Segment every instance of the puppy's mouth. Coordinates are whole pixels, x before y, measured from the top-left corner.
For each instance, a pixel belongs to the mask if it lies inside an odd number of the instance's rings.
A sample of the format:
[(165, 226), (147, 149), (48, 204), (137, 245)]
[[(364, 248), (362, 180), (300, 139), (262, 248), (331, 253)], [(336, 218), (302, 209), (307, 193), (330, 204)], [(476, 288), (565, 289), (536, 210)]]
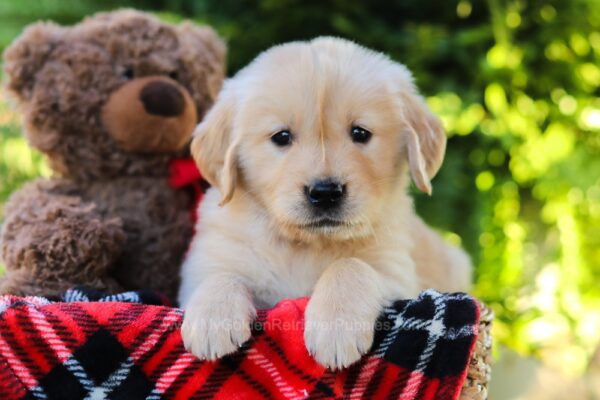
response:
[(297, 240), (309, 242), (317, 237), (322, 239), (327, 238), (338, 240), (345, 240), (363, 237), (369, 233), (368, 225), (359, 220), (353, 220), (343, 219), (327, 216), (315, 218), (315, 217), (293, 222), (288, 220), (288, 223), (283, 225), (287, 233), (293, 238)]
[(334, 228), (343, 227), (347, 228), (352, 226), (353, 224), (349, 222), (335, 219), (327, 218), (322, 218), (320, 219), (314, 220), (307, 223), (301, 224), (298, 226), (304, 229), (311, 230), (315, 230), (327, 228)]

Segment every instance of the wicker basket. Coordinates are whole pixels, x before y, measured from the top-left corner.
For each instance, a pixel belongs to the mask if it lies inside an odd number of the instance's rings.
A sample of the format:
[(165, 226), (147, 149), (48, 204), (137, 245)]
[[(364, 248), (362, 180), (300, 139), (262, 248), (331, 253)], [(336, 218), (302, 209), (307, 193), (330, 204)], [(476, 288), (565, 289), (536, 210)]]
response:
[(491, 326), (494, 315), (491, 309), (480, 303), (480, 308), (481, 312), (478, 338), (470, 361), (466, 379), (459, 398), (461, 400), (485, 400), (488, 396), (488, 386), (491, 375), (491, 349), (492, 345), (491, 332)]

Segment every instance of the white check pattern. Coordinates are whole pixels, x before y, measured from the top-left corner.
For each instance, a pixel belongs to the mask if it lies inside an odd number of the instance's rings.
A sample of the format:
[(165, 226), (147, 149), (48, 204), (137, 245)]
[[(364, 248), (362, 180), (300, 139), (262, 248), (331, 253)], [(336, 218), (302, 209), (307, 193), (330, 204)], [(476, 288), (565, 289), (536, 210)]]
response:
[(133, 291), (127, 292), (111, 295), (106, 295), (100, 298), (94, 300), (90, 299), (88, 295), (82, 291), (78, 289), (71, 289), (66, 291), (62, 297), (64, 302), (88, 302), (92, 301), (101, 302), (116, 302), (139, 303), (143, 303), (142, 299), (138, 293)]

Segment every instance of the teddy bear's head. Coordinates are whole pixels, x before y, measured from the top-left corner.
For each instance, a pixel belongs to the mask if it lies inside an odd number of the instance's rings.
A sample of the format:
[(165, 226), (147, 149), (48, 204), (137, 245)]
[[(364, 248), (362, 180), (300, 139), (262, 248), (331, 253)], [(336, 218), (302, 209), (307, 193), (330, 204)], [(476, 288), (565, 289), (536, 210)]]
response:
[(28, 28), (5, 52), (5, 69), (9, 89), (15, 96), (24, 115), (26, 135), (32, 145), (47, 155), (53, 168), (63, 175), (79, 179), (108, 178), (125, 175), (165, 174), (165, 164), (173, 157), (185, 152), (194, 127), (215, 99), (224, 78), (225, 46), (212, 29), (191, 24), (169, 25), (147, 14), (130, 10), (96, 14), (73, 27), (64, 27), (51, 23), (37, 23)]

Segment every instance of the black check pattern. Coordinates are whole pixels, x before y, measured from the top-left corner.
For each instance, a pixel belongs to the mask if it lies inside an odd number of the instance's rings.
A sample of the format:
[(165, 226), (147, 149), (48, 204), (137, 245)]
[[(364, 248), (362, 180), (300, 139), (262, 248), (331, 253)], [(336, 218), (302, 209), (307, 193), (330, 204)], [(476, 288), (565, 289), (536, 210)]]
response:
[(478, 308), (468, 295), (460, 293), (445, 295), (433, 290), (426, 290), (416, 300), (404, 300), (396, 302), (386, 312), (387, 321), (393, 321), (393, 326), (388, 331), (383, 333), (385, 340), (381, 341), (375, 351), (381, 353), (387, 361), (394, 363), (408, 370), (421, 371), (427, 376), (436, 378), (451, 375), (460, 374), (469, 357), (474, 335), (473, 321), (478, 320)]
[[(87, 339), (86, 343), (77, 350), (64, 362), (56, 366), (39, 381), (39, 386), (30, 392), (26, 398), (46, 399), (51, 400), (84, 399), (105, 399), (120, 400), (145, 398), (152, 393), (153, 385), (139, 369), (129, 358), (126, 350), (110, 333), (103, 329), (100, 329)], [(152, 398), (159, 400), (160, 396)]]

